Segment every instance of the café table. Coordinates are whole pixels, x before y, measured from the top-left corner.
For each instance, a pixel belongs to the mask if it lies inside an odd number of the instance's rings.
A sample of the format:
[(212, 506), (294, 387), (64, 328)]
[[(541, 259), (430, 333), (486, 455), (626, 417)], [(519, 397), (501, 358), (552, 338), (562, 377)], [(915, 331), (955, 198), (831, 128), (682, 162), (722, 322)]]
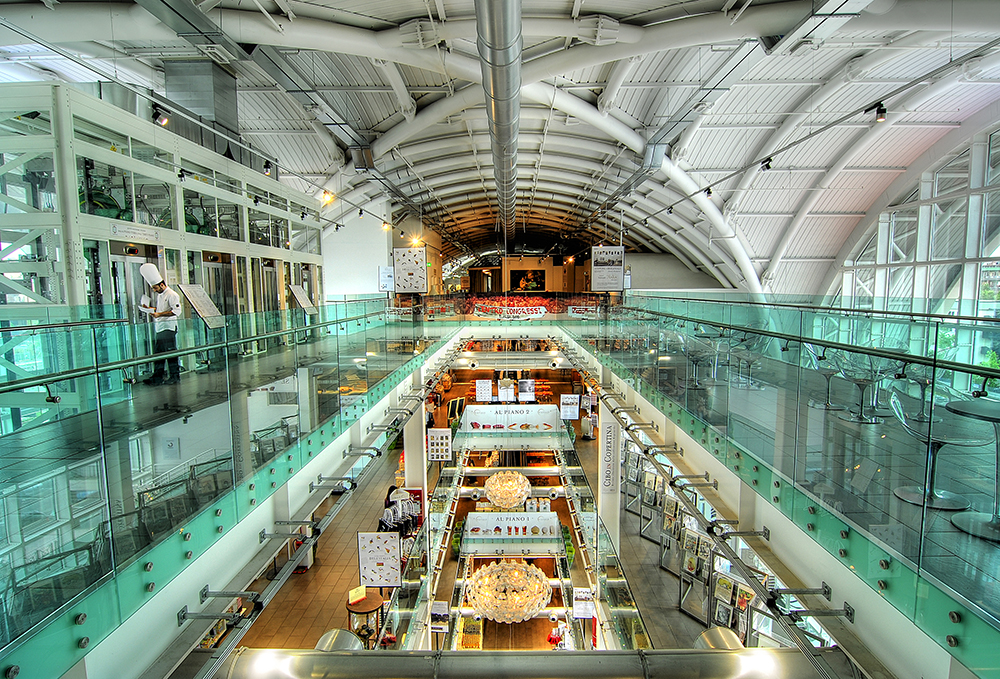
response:
[(945, 406), (948, 411), (964, 417), (992, 423), (997, 436), (995, 441), (997, 464), (994, 471), (994, 496), (992, 513), (969, 511), (963, 511), (953, 516), (951, 520), (953, 525), (964, 532), (995, 542), (1000, 542), (1000, 401), (980, 398), (972, 400), (952, 401)]

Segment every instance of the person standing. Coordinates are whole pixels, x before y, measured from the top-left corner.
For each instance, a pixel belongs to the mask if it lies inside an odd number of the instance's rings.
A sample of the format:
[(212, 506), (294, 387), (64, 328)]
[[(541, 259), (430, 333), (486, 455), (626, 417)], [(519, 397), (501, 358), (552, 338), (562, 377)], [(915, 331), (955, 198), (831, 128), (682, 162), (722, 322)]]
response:
[[(178, 325), (177, 320), (181, 312), (180, 295), (166, 285), (156, 265), (149, 263), (145, 263), (140, 266), (140, 273), (157, 295), (154, 306), (140, 304), (140, 309), (152, 317), (155, 331), (154, 354), (176, 351), (176, 338)], [(146, 385), (173, 384), (179, 383), (179, 359), (174, 356), (154, 361), (153, 375), (143, 381)]]

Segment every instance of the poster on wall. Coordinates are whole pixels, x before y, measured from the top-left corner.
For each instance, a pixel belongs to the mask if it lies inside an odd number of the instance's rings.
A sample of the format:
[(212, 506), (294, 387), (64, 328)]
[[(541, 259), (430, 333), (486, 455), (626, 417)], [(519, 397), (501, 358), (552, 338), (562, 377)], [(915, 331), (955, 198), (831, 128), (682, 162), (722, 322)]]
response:
[(486, 379), (478, 379), (475, 381), (476, 389), (476, 401), (481, 402), (489, 403), (494, 400), (493, 393), (493, 381)]
[(523, 402), (528, 402), (535, 401), (535, 379), (520, 379), (518, 382), (518, 401)]
[(516, 400), (516, 381), (509, 379), (502, 379), (498, 381), (498, 393), (497, 400), (503, 402), (511, 402)]
[(560, 399), (560, 417), (564, 420), (577, 420), (580, 416), (580, 394), (561, 394)]
[(394, 289), (396, 293), (418, 293), (423, 294), (428, 292), (428, 280), (426, 254), (426, 249), (422, 247), (414, 247), (410, 248), (393, 248), (393, 267)]
[(447, 462), (452, 460), (452, 433), (450, 428), (432, 428), (427, 430), (427, 457), (428, 461), (434, 461)]
[(358, 532), (359, 564), (361, 585), (373, 587), (400, 587), (401, 581), (400, 537), (398, 532)]
[(378, 292), (394, 292), (394, 268), (391, 266), (378, 266)]
[(510, 291), (532, 291), (539, 292), (545, 290), (545, 270), (510, 270), (510, 280)]
[(577, 587), (573, 587), (573, 618), (578, 619), (591, 618), (596, 616), (596, 610), (593, 595), (589, 588)]
[(624, 246), (608, 246), (598, 247), (594, 246), (592, 250), (591, 261), (591, 290), (595, 292), (621, 292), (624, 288)]
[(429, 629), (431, 633), (447, 633), (449, 629), (450, 611), (450, 602), (437, 600), (432, 602), (431, 607), (431, 617)]

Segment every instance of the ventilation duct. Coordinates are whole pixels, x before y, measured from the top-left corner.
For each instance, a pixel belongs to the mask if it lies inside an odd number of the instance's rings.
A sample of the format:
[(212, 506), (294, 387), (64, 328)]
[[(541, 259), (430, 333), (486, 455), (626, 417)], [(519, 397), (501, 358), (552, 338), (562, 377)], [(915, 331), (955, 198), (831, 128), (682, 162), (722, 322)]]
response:
[[(238, 137), (239, 128), (237, 102), (236, 77), (212, 60), (200, 59), (196, 60), (164, 60), (164, 71), (166, 96), (169, 100), (229, 133), (232, 137)], [(224, 154), (229, 148), (228, 141), (216, 136), (212, 144), (201, 142), (217, 153)]]
[(477, 34), (490, 134), (500, 222), (506, 237), (512, 240), (515, 230), (515, 208), (517, 169), (517, 148), (519, 121), (522, 41), (520, 0), (476, 0)]

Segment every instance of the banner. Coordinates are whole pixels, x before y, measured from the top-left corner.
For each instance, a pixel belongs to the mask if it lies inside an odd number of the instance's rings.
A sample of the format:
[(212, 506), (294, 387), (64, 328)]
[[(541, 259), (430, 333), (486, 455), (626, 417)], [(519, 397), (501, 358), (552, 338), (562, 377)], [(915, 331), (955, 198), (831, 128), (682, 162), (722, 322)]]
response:
[(600, 247), (594, 246), (592, 250), (591, 261), (591, 290), (595, 292), (621, 292), (624, 288), (624, 247), (618, 246), (606, 246)]
[(471, 405), (466, 408), (462, 421), (461, 431), (467, 432), (490, 431), (503, 431), (507, 432), (520, 431), (543, 432), (558, 431), (562, 425), (558, 407), (554, 405)]
[(621, 454), (619, 441), (620, 431), (620, 426), (617, 420), (608, 412), (602, 412), (599, 427), (599, 452), (600, 456), (599, 471), (599, 478), (600, 494), (614, 496), (616, 503), (619, 491), (621, 459)]
[(464, 528), (468, 535), (474, 537), (533, 538), (562, 536), (558, 515), (554, 512), (470, 512), (467, 516)]
[(580, 416), (580, 395), (576, 394), (560, 394), (560, 417), (564, 420), (577, 420)]
[(481, 317), (495, 317), (501, 320), (529, 320), (543, 317), (547, 312), (546, 307), (542, 306), (518, 307), (511, 307), (478, 303), (474, 305), (473, 315)]

